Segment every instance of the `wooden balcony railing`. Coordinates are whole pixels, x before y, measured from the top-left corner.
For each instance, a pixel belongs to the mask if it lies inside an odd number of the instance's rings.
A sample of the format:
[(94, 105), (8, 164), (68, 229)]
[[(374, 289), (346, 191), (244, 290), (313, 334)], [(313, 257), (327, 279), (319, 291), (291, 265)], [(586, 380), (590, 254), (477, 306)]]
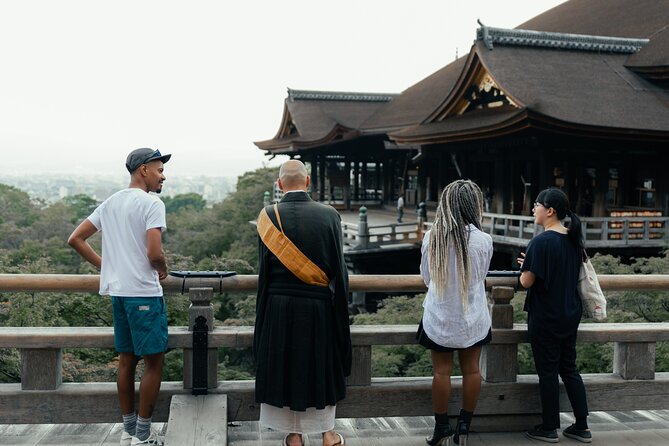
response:
[[(582, 218), (582, 224), (588, 248), (607, 248), (640, 247), (662, 248), (667, 245), (669, 238), (669, 217), (592, 217)], [(484, 213), (483, 227), (485, 232), (489, 233), (493, 238), (494, 242), (513, 246), (524, 247), (532, 237), (543, 231), (543, 228), (534, 224), (534, 218), (530, 216)]]
[[(587, 248), (614, 248), (637, 247), (662, 248), (666, 246), (669, 240), (669, 217), (590, 217), (582, 219), (583, 230), (586, 237)], [(346, 246), (350, 249), (371, 249), (389, 245), (406, 244), (419, 244), (422, 240), (423, 234), (431, 227), (431, 222), (419, 218), (414, 222), (385, 224), (372, 226), (367, 224), (366, 209), (361, 208), (359, 223), (342, 223), (343, 239)], [(491, 235), (495, 243), (519, 247), (525, 247), (534, 236), (543, 231), (543, 228), (534, 224), (534, 218), (529, 216), (483, 213), (483, 230)]]
[[(118, 413), (115, 383), (61, 383), (62, 348), (113, 348), (113, 329), (106, 327), (0, 327), (0, 348), (16, 348), (21, 350), (21, 384), (0, 384), (0, 420), (4, 423), (88, 423), (117, 421)], [(527, 342), (526, 325), (513, 323), (513, 309), (510, 303), (515, 293), (517, 278), (489, 277), (486, 284), (490, 292), (493, 323), (493, 341), (484, 350), (480, 366), (484, 380), (477, 410), (477, 430), (513, 430), (525, 428), (539, 419), (540, 408), (537, 377), (533, 375), (518, 375), (517, 348), (519, 343)], [(657, 342), (669, 341), (669, 323), (627, 324), (594, 323), (581, 325), (578, 342), (615, 343), (612, 373), (584, 375), (591, 410), (669, 409), (669, 372), (655, 372), (655, 346)], [(362, 326), (351, 326), (354, 349), (354, 363), (346, 399), (338, 404), (337, 415), (341, 417), (413, 416), (431, 414), (430, 378), (380, 378), (371, 376), (371, 353), (373, 346), (415, 344), (416, 325), (386, 326)], [(229, 420), (255, 420), (260, 410), (254, 401), (254, 381), (217, 381), (217, 351), (219, 347), (247, 348), (252, 345), (253, 327), (215, 327), (208, 334), (208, 366), (206, 384), (211, 394), (227, 394)], [(171, 277), (164, 282), (165, 293), (179, 293), (183, 288), (191, 301), (190, 322), (198, 315), (213, 321), (212, 297), (215, 292), (240, 291), (254, 292), (257, 284), (257, 276), (236, 276), (219, 281), (214, 279), (189, 279), (186, 283)], [(0, 275), (0, 292), (97, 292), (98, 276), (54, 275)], [(169, 327), (169, 348), (184, 350), (184, 382), (163, 382), (154, 417), (155, 421), (167, 421), (170, 400), (173, 395), (190, 393), (193, 377), (199, 371), (192, 368), (193, 336), (188, 327)], [(350, 276), (351, 291), (419, 292), (426, 290), (420, 276)], [(599, 276), (603, 290), (669, 290), (669, 275)], [(450, 412), (458, 413), (461, 394), (461, 379), (454, 377)], [(561, 396), (561, 407), (569, 409), (565, 392)]]

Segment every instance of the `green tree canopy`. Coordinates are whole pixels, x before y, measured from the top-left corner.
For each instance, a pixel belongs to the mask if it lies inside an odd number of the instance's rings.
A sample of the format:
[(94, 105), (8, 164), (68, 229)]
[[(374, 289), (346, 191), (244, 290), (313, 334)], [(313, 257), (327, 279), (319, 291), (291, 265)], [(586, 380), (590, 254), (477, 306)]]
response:
[(194, 193), (189, 193), (185, 194), (180, 194), (173, 197), (160, 197), (165, 204), (167, 214), (173, 214), (181, 211), (185, 209), (192, 211), (200, 211), (204, 209), (206, 205), (206, 202), (200, 194)]

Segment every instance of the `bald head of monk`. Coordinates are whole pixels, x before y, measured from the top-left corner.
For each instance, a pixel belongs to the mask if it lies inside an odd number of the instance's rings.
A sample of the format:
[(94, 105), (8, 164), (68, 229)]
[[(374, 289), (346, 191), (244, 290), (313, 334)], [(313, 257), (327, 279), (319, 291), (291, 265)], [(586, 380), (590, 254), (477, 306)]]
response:
[(300, 160), (288, 160), (281, 165), (279, 175), (278, 184), (282, 191), (301, 190), (306, 191), (310, 183), (310, 179), (305, 166)]

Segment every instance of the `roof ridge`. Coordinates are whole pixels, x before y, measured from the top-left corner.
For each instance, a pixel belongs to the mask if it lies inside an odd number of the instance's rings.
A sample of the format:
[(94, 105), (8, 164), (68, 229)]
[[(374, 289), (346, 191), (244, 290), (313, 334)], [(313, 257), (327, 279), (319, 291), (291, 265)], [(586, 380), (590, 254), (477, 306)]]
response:
[(301, 100), (335, 101), (366, 102), (388, 102), (393, 100), (399, 94), (387, 93), (348, 92), (332, 91), (298, 90), (288, 88), (288, 98), (290, 101)]
[(488, 27), (479, 22), (481, 27), (477, 29), (477, 40), (483, 41), (488, 49), (492, 51), (494, 43), (502, 45), (540, 47), (586, 51), (624, 53), (628, 54), (638, 52), (650, 39), (615, 37), (541, 31)]

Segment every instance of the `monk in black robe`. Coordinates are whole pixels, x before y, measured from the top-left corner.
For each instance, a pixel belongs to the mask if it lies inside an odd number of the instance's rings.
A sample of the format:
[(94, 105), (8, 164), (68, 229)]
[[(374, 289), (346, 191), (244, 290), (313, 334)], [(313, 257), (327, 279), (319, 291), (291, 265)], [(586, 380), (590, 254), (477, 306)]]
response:
[(290, 446), (303, 444), (302, 434), (323, 432), (323, 446), (344, 444), (344, 438), (333, 430), (336, 403), (346, 397), (345, 377), (350, 375), (352, 355), (348, 311), (348, 276), (343, 255), (341, 218), (333, 207), (313, 201), (307, 193), (310, 179), (303, 162), (291, 159), (281, 166), (278, 184), (285, 194), (278, 206), (278, 220), (273, 206), (266, 206), (265, 211), (276, 228), (281, 228), (286, 236), (302, 253), (322, 270), (330, 281), (328, 286), (309, 285), (301, 280), (286, 267), (259, 238), (259, 274), (254, 341), (256, 372), (255, 401), (261, 404), (261, 422), (264, 426), (289, 433), (283, 443)]

